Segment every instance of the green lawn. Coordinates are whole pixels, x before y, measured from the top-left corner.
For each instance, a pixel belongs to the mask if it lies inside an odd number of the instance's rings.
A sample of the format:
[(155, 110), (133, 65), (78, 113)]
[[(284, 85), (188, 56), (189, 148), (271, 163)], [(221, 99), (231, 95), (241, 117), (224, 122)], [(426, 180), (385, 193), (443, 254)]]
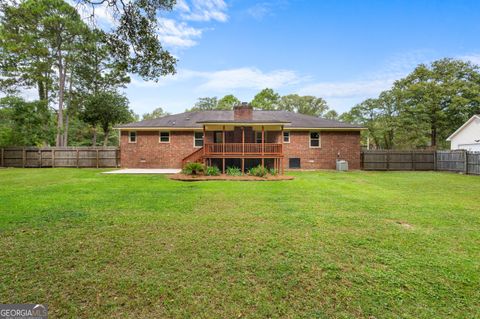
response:
[(480, 318), (480, 177), (430, 172), (351, 172), (347, 173), (325, 172), (294, 173), (296, 180), (277, 182), (173, 182), (162, 176), (105, 175), (94, 169), (0, 169), (0, 303), (47, 303), (51, 317), (94, 318), (122, 317), (153, 318)]

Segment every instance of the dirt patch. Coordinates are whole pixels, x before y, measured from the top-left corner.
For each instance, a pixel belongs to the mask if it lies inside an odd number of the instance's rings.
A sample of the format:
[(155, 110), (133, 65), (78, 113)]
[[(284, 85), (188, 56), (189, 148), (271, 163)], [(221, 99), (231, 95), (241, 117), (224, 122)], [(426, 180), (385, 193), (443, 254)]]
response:
[(261, 177), (247, 175), (237, 176), (231, 176), (223, 174), (218, 176), (191, 175), (179, 174), (175, 174), (173, 175), (169, 175), (169, 178), (173, 180), (186, 181), (221, 181), (219, 180), (226, 181), (272, 181), (293, 180), (295, 176), (286, 176), (284, 175)]
[(409, 229), (413, 228), (413, 225), (410, 224), (402, 221), (395, 221), (395, 223), (407, 229)]

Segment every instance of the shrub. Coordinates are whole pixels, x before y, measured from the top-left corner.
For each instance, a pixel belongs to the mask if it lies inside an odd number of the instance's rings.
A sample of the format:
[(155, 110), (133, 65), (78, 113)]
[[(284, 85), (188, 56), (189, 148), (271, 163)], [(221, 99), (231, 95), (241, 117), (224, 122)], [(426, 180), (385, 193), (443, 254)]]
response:
[(205, 175), (210, 176), (217, 176), (221, 173), (219, 168), (215, 166), (207, 166), (205, 170)]
[(260, 177), (265, 177), (268, 173), (268, 169), (260, 165), (259, 165), (255, 167), (254, 167), (249, 170), (249, 175)]
[(278, 172), (276, 169), (272, 168), (271, 167), (268, 171), (270, 175), (275, 176), (279, 173)]
[(241, 169), (237, 167), (233, 166), (234, 167), (227, 167), (226, 170), (226, 174), (230, 176), (238, 176), (242, 175)]
[(197, 175), (204, 172), (205, 170), (205, 168), (203, 164), (195, 162), (190, 163), (186, 164), (182, 171), (182, 173), (189, 175)]

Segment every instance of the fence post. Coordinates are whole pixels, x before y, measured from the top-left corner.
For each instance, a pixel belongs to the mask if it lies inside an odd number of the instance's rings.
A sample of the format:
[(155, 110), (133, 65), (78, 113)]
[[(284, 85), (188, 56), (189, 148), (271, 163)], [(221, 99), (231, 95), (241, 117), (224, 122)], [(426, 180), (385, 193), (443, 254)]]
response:
[(99, 168), (99, 151), (97, 148), (96, 153), (96, 168)]
[(464, 150), (464, 170), (465, 174), (468, 174), (468, 154), (467, 150)]
[(22, 167), (25, 168), (26, 164), (26, 150), (24, 147), (22, 150)]
[(4, 148), (1, 148), (0, 151), (1, 149), (0, 160), (0, 167), (4, 167)]
[(386, 170), (389, 171), (390, 165), (390, 151), (388, 150), (386, 150), (387, 154), (386, 155)]
[(415, 151), (412, 151), (411, 155), (412, 165), (412, 170), (415, 171), (416, 169), (416, 160)]
[(39, 168), (42, 168), (42, 151), (40, 148), (38, 151), (38, 162)]
[(55, 149), (52, 149), (51, 151), (52, 155), (51, 153), (52, 163), (52, 168), (55, 168)]
[(79, 168), (79, 150), (77, 147), (76, 152), (76, 167)]
[(433, 152), (433, 170), (436, 171), (437, 169), (437, 152), (435, 149)]
[(115, 165), (117, 169), (119, 166), (119, 158), (120, 154), (118, 153), (120, 153), (119, 149), (116, 149), (115, 152)]

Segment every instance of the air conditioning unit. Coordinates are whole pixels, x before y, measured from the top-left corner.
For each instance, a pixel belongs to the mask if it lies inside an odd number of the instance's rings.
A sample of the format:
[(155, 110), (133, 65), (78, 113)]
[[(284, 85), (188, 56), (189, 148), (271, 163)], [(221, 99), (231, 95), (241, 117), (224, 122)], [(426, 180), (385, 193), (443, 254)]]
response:
[(336, 163), (336, 170), (339, 171), (348, 171), (348, 162), (344, 160), (337, 160)]

